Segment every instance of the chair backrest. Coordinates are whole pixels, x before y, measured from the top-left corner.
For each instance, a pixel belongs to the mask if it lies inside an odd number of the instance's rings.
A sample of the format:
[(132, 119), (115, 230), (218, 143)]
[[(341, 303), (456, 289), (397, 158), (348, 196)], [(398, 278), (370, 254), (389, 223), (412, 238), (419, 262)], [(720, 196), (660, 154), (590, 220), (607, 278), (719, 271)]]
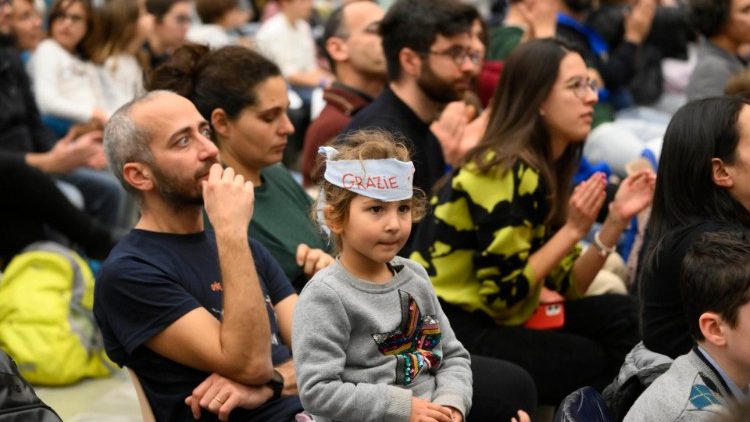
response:
[(601, 395), (594, 388), (587, 386), (579, 389), (570, 394), (563, 400), (558, 409), (553, 420), (555, 422), (614, 422), (606, 405)]
[(141, 411), (143, 422), (155, 422), (156, 420), (152, 410), (149, 402), (146, 396), (138, 377), (132, 369), (127, 368), (132, 383), (137, 395)]

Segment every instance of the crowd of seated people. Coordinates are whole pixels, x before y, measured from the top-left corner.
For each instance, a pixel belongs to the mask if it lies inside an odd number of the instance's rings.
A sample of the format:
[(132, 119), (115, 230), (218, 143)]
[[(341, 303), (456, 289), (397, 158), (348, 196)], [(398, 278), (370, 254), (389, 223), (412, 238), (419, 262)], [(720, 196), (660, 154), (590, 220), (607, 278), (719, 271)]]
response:
[[(419, 315), (421, 304), (403, 303), (418, 323), (393, 329), (419, 331), (445, 317), (470, 357), (473, 388), (459, 407), (416, 400), (402, 410), (386, 398), (369, 403), (377, 414), (438, 421), (545, 418), (536, 406), (558, 406), (567, 395), (586, 385), (603, 392), (635, 352), (656, 353), (672, 359), (722, 340), (703, 338), (684, 309), (680, 282), (683, 259), (705, 232), (732, 237), (750, 226), (746, 160), (750, 160), (747, 91), (750, 27), (747, 0), (400, 0), (315, 2), (311, 0), (0, 0), (0, 166), (3, 196), (17, 199), (1, 211), (0, 270), (28, 245), (44, 238), (65, 242), (91, 259), (104, 260), (95, 309), (111, 359), (139, 375), (152, 406), (165, 421), (197, 416), (250, 420), (309, 418), (297, 396), (310, 386), (298, 385), (292, 351), (292, 314), (307, 285), (341, 265), (341, 253), (325, 224), (331, 192), (317, 190), (330, 181), (331, 148), (348, 149), (350, 140), (374, 133), (407, 147), (398, 160), (414, 163), (409, 182), (427, 202), (425, 218), (410, 219), (402, 249), (383, 263), (396, 281), (407, 258), (423, 267), (441, 316)], [(434, 363), (422, 333), (393, 353), (382, 344), (387, 333), (372, 333), (372, 348), (399, 374), (416, 377)], [(376, 194), (366, 213), (386, 218), (390, 197)], [(359, 161), (387, 173), (392, 157), (363, 157)], [(389, 184), (342, 184), (354, 193), (395, 188)], [(741, 401), (745, 385), (713, 392)], [(359, 264), (377, 255), (379, 244), (358, 250)], [(623, 418), (635, 396), (623, 406), (622, 395), (610, 403)], [(166, 300), (134, 296), (151, 288)], [(364, 281), (372, 290), (390, 282)]]

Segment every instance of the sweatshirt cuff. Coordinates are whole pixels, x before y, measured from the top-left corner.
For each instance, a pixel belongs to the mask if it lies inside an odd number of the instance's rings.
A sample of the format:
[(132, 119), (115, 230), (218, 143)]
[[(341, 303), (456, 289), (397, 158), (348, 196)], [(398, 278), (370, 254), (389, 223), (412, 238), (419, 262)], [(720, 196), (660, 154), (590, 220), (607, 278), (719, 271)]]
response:
[(434, 399), (432, 402), (444, 406), (448, 406), (457, 409), (462, 415), (464, 420), (466, 420), (467, 406), (465, 402), (465, 396), (461, 394), (457, 393), (446, 392), (446, 393), (441, 394)]
[(398, 422), (408, 420), (411, 413), (411, 406), (412, 392), (406, 389), (393, 386), (388, 386), (387, 395), (388, 393), (384, 422)]

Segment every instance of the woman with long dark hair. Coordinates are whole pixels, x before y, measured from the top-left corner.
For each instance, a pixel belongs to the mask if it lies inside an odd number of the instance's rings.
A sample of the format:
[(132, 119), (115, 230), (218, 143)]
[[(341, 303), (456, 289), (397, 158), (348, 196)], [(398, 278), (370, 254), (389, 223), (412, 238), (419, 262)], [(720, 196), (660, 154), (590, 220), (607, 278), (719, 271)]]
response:
[[(523, 44), (509, 57), (496, 92), (488, 128), (480, 144), (467, 155), (463, 163), (431, 201), (434, 211), (418, 228), (411, 257), (425, 266), (457, 335), (470, 352), (507, 360), (525, 367), (536, 381), (541, 403), (554, 405), (576, 388), (587, 384), (600, 388), (608, 383), (620, 367), (623, 357), (638, 340), (634, 300), (624, 295), (606, 295), (582, 298), (630, 220), (650, 203), (653, 192), (653, 173), (640, 172), (624, 180), (609, 207), (608, 216), (595, 236), (595, 244), (582, 254), (578, 244), (588, 232), (605, 200), (605, 177), (597, 173), (571, 191), (571, 180), (579, 161), (583, 141), (590, 130), (597, 92), (581, 56), (556, 39), (543, 39)], [(553, 329), (541, 331), (525, 327), (539, 306), (543, 286), (566, 296), (564, 322)]]
[(674, 358), (688, 352), (693, 344), (683, 312), (679, 288), (679, 278), (682, 260), (693, 241), (703, 233), (750, 226), (750, 121), (750, 100), (737, 97), (715, 97), (689, 103), (675, 113), (665, 135), (647, 237), (638, 283), (642, 304), (642, 332), (644, 345), (651, 350)]

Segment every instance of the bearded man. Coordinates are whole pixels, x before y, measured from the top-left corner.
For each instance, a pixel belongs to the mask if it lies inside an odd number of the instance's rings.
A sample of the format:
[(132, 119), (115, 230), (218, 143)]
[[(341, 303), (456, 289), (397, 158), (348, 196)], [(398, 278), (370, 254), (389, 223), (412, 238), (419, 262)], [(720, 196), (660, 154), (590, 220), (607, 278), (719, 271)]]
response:
[[(189, 100), (168, 91), (154, 91), (122, 107), (111, 117), (105, 129), (104, 144), (111, 167), (123, 186), (137, 197), (142, 214), (134, 229), (118, 243), (98, 272), (94, 312), (104, 338), (107, 355), (120, 366), (128, 366), (138, 377), (156, 417), (159, 421), (212, 420), (249, 421), (291, 421), (301, 409), (290, 351), (292, 311), (298, 297), (280, 267), (258, 241), (246, 237), (252, 215), (254, 195), (252, 183), (217, 163), (217, 148), (210, 138), (210, 126)], [(204, 230), (203, 208), (214, 230)]]

